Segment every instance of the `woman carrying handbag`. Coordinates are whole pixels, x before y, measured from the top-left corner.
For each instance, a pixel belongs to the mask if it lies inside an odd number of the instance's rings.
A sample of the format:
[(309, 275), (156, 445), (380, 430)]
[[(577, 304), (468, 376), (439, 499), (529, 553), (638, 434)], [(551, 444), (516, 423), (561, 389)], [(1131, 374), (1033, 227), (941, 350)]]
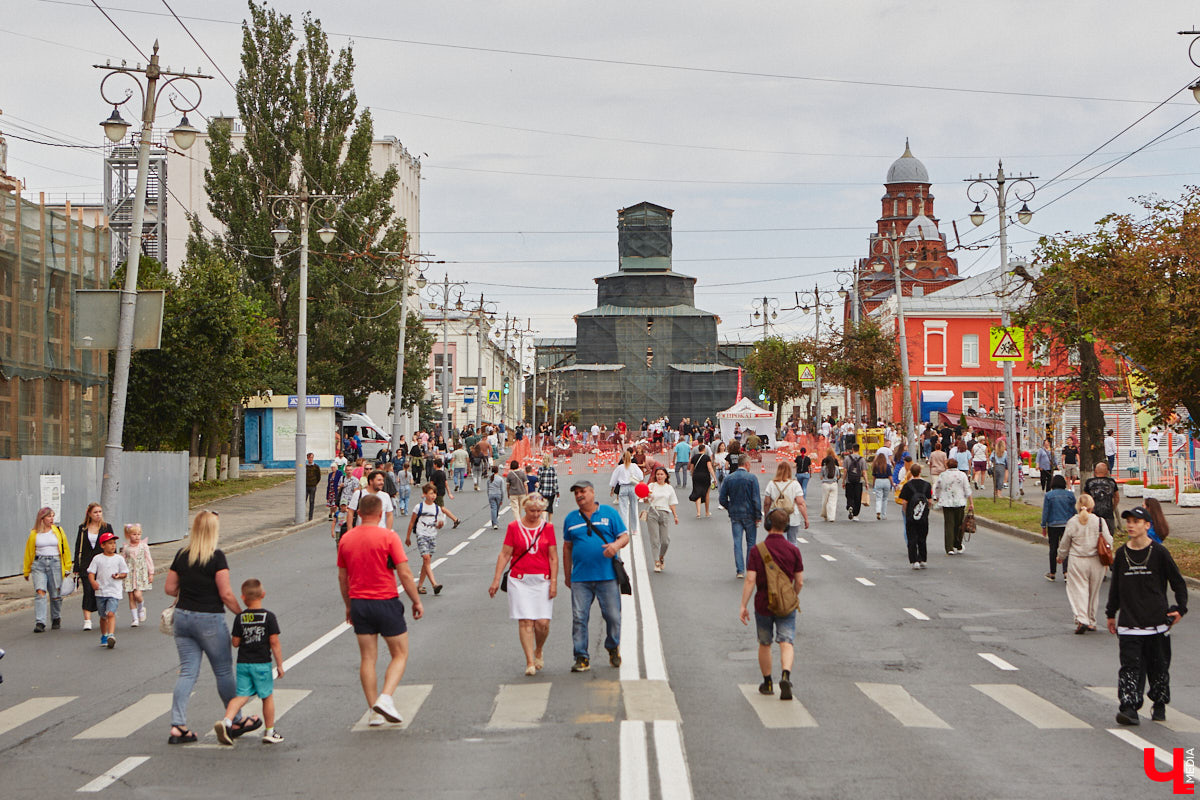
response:
[(499, 589), (508, 592), (510, 618), (517, 619), (519, 640), (526, 659), (525, 675), (533, 676), (544, 667), (543, 647), (548, 637), (554, 597), (557, 593), (558, 552), (553, 525), (541, 519), (548, 503), (541, 495), (534, 493), (522, 497), (523, 518), (509, 523), (504, 542), (496, 563), (494, 579), (487, 592), (493, 599)]
[(1105, 573), (1112, 562), (1112, 535), (1105, 520), (1093, 513), (1094, 501), (1090, 495), (1082, 494), (1076, 502), (1077, 514), (1068, 521), (1059, 546), (1057, 561), (1062, 564), (1069, 557), (1066, 579), (1067, 597), (1072, 609), (1076, 625), (1075, 634), (1082, 634), (1096, 630), (1096, 610)]

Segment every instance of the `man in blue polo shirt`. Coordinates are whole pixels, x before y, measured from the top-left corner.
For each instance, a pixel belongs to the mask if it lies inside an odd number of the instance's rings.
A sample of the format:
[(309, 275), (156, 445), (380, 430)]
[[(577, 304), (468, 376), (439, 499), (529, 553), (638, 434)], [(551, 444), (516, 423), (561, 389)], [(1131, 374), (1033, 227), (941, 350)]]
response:
[(622, 664), (619, 650), (621, 615), (621, 596), (613, 565), (613, 558), (629, 541), (629, 535), (618, 511), (610, 506), (600, 504), (596, 501), (592, 482), (580, 480), (570, 487), (579, 509), (569, 512), (563, 523), (563, 571), (566, 585), (571, 591), (573, 622), (573, 645), (575, 660), (571, 672), (585, 672), (589, 670), (589, 617), (593, 600), (598, 602), (607, 627), (605, 643), (611, 666), (618, 667)]

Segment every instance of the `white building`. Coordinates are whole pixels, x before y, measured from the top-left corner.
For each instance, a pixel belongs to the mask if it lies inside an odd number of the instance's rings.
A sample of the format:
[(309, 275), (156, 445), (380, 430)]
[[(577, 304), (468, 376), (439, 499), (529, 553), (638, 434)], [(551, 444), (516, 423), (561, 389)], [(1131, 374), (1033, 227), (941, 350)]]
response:
[[(510, 340), (507, 354), (503, 342), (494, 341), (489, 335), (494, 325), (485, 315), (481, 324), (478, 316), (459, 311), (451, 311), (443, 326), (443, 318), (439, 311), (426, 311), (424, 318), (425, 328), (436, 337), (430, 356), (431, 373), (427, 381), (427, 396), (434, 405), (436, 419), (440, 420), (442, 368), (444, 352), (451, 393), (447, 410), (452, 428), (461, 428), (478, 420), (485, 424), (498, 422), (502, 419), (510, 425), (521, 419), (521, 372), (519, 363), (512, 354), (519, 342)], [(500, 391), (500, 404), (487, 403), (489, 391)], [(510, 391), (504, 393), (506, 378)]]

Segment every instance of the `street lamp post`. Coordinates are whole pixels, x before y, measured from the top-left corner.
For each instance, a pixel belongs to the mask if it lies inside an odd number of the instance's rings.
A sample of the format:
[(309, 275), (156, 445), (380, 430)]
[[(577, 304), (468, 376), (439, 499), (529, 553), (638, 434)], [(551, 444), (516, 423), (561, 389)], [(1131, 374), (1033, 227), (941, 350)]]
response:
[(450, 443), (449, 416), (449, 399), (450, 393), (448, 360), (448, 323), (450, 307), (450, 297), (452, 292), (457, 292), (454, 305), (456, 310), (462, 311), (462, 291), (466, 286), (466, 282), (451, 282), (448, 277), (446, 273), (442, 282), (429, 285), (429, 295), (432, 307), (442, 309), (442, 332), (441, 401), (442, 418), (441, 422), (442, 438), (448, 447)]
[[(795, 292), (795, 308), (807, 312), (810, 307), (814, 310), (815, 318), (815, 328), (814, 339), (819, 345), (820, 329), (820, 315), (822, 307), (832, 312), (835, 293), (829, 290), (822, 292), (818, 283), (811, 292)], [(814, 430), (819, 427), (821, 412), (821, 399), (822, 385), (820, 367), (816, 364), (814, 379)], [(846, 292), (842, 290), (837, 293), (844, 298)]]
[[(109, 72), (100, 82), (100, 96), (114, 107), (109, 118), (101, 123), (107, 138), (114, 143), (120, 143), (131, 125), (120, 116), (119, 107), (134, 97), (133, 90), (127, 90), (123, 99), (115, 100), (106, 95), (105, 86), (115, 76), (124, 76), (134, 83), (143, 100), (135, 193), (128, 243), (125, 280), (121, 293), (113, 380), (107, 438), (105, 449), (101, 502), (112, 520), (120, 518), (119, 509), (124, 420), (127, 402), (128, 382), (132, 355), (141, 241), (153, 129), (159, 98), (168, 87), (178, 83), (178, 89), (188, 84), (196, 90), (196, 102), (177, 102), (178, 95), (174, 92), (167, 97), (173, 108), (183, 114), (181, 121), (171, 132), (176, 145), (183, 150), (191, 148), (199, 131), (189, 124), (186, 114), (198, 108), (203, 94), (196, 79), (210, 79), (212, 76), (161, 69), (159, 59), (159, 44), (155, 40), (151, 57), (145, 68), (107, 65), (93, 65)], [(145, 75), (145, 88), (136, 75)], [(164, 75), (166, 79), (161, 86), (157, 83)]]
[(754, 300), (752, 304), (753, 312), (752, 314), (753, 324), (757, 326), (760, 316), (762, 320), (763, 330), (763, 337), (764, 342), (768, 337), (768, 326), (771, 320), (776, 319), (778, 315), (779, 304), (777, 299), (764, 296), (763, 298)]
[(401, 409), (405, 363), (406, 332), (408, 312), (408, 298), (412, 293), (408, 286), (410, 271), (415, 269), (416, 274), (414, 280), (418, 292), (426, 287), (427, 281), (423, 274), (427, 263), (445, 263), (441, 261), (432, 261), (430, 254), (410, 254), (401, 252), (389, 251), (384, 253), (385, 259), (398, 261), (400, 265), (399, 283), (401, 312), (400, 317), (396, 363), (396, 372), (394, 381), (391, 444), (393, 453), (402, 434)]
[(916, 266), (915, 257), (910, 253), (901, 262), (900, 245), (907, 241), (920, 241), (918, 237), (893, 233), (877, 236), (873, 241), (872, 249), (875, 253), (873, 268), (877, 273), (883, 271), (886, 262), (892, 267), (898, 326), (898, 336), (901, 360), (902, 382), (902, 409), (908, 446), (915, 452), (916, 435), (911, 394), (911, 383), (900, 271), (902, 267), (911, 270)]
[(482, 406), (484, 399), (482, 395), (482, 367), (484, 338), (483, 333), (483, 324), (485, 319), (492, 319), (497, 309), (496, 304), (485, 300), (483, 293), (481, 293), (478, 301), (473, 307), (466, 309), (467, 314), (475, 319), (477, 326), (477, 334), (478, 352), (475, 391), (476, 419), (476, 434), (482, 430)]
[(276, 244), (282, 247), (289, 239), (292, 231), (283, 224), (290, 216), (298, 216), (300, 228), (300, 260), (298, 298), (297, 348), (297, 425), (295, 437), (295, 523), (299, 525), (306, 521), (305, 500), (305, 468), (307, 448), (306, 419), (307, 393), (307, 324), (308, 266), (311, 212), (316, 211), (322, 216), (323, 224), (317, 233), (323, 243), (328, 244), (336, 237), (336, 230), (329, 224), (344, 196), (323, 194), (317, 195), (310, 194), (302, 181), (301, 190), (295, 194), (268, 196), (276, 227), (271, 231)]
[[(969, 216), (973, 224), (978, 227), (984, 223), (986, 216), (978, 204), (985, 200), (989, 191), (995, 195), (998, 209), (1000, 262), (1002, 271), (1002, 280), (1006, 282), (1009, 276), (1007, 234), (1007, 196), (1010, 191), (1022, 204), (1016, 215), (1023, 226), (1031, 221), (1033, 214), (1027, 204), (1037, 191), (1032, 181), (1038, 177), (1021, 175), (1011, 179), (1005, 176), (1001, 160), (995, 175), (964, 179), (968, 184), (967, 193), (968, 199), (977, 204)], [(1015, 404), (1012, 361), (1002, 361), (1005, 399), (1005, 426), (1008, 437), (1010, 453), (1019, 453), (1015, 414)], [(1010, 324), (1010, 314), (1006, 297), (1001, 296), (1001, 324), (1006, 330)], [(1014, 502), (1018, 496), (1018, 483), (1016, 479), (1016, 470), (1010, 470), (1009, 497)], [(971, 191), (977, 188), (979, 197), (974, 197)], [(1013, 463), (1014, 456), (1009, 455), (1009, 463)]]

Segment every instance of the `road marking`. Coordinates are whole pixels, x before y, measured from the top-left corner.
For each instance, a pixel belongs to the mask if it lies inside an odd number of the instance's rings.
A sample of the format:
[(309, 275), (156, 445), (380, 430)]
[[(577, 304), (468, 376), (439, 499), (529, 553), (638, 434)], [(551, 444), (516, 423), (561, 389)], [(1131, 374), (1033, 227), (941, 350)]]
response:
[(857, 686), (865, 695), (898, 720), (905, 727), (948, 729), (952, 727), (914, 698), (901, 685), (858, 682)]
[(170, 711), (173, 697), (172, 693), (154, 693), (148, 695), (75, 736), (74, 739), (106, 739), (125, 738), (156, 719)]
[(1156, 760), (1166, 767), (1174, 768), (1173, 755), (1155, 746), (1150, 742), (1126, 729), (1116, 728), (1107, 729), (1109, 733), (1133, 746), (1143, 753), (1148, 749), (1152, 749)]
[(980, 657), (1002, 670), (1009, 671), (1018, 671), (1018, 668), (993, 653), (977, 653)]
[(806, 538), (802, 537), (797, 537), (797, 539), (798, 543), (803, 544), (808, 544), (809, 542)]
[(739, 684), (739, 688), (766, 728), (772, 729), (817, 727), (817, 722), (798, 700), (786, 701), (779, 700), (778, 695), (763, 695), (758, 692), (758, 686), (754, 684)]
[(548, 704), (551, 684), (547, 683), (509, 684), (501, 685), (487, 727), (491, 729), (522, 729), (536, 727), (544, 715)]
[(649, 800), (649, 770), (646, 738), (645, 721), (621, 721), (619, 738), (620, 766), (620, 800)]
[(0, 712), (0, 735), (1, 735), (61, 706), (76, 700), (77, 696), (57, 696), (55, 697), (38, 697), (27, 700)]
[(821, 554), (821, 557), (827, 561), (833, 562), (837, 560), (834, 556), (826, 554)]
[(408, 728), (433, 688), (432, 684), (414, 684), (397, 688), (393, 694), (394, 703), (403, 721), (396, 724), (387, 723), (373, 728), (367, 724), (372, 713), (369, 709), (351, 728), (352, 732), (383, 730), (404, 730)]
[(133, 756), (123, 760), (100, 776), (81, 787), (76, 791), (91, 793), (99, 792), (105, 789), (134, 769), (149, 760), (150, 756)]
[[(621, 596), (621, 651), (622, 661), (619, 670), (619, 680), (624, 681), (635, 681), (640, 679), (640, 633), (638, 604), (634, 596)], [(631, 581), (637, 582), (638, 571), (635, 557), (629, 559), (626, 568), (630, 573)], [(635, 539), (634, 544), (630, 551), (642, 545)], [(644, 588), (639, 584), (636, 589), (640, 596)], [(597, 660), (601, 656), (597, 653)]]
[[(642, 624), (641, 634), (646, 674), (646, 679), (652, 681), (667, 681), (667, 675), (656, 609), (650, 583), (648, 561), (644, 550), (640, 543), (636, 543), (630, 548), (634, 571), (633, 578), (637, 585), (636, 599)], [(622, 674), (623, 681), (626, 675)]]
[(679, 723), (663, 720), (653, 722), (653, 729), (656, 752), (658, 756), (658, 767), (661, 800), (691, 800), (692, 794), (689, 774), (684, 753)]
[[(1200, 733), (1200, 720), (1177, 711), (1172, 708), (1168, 708), (1167, 720), (1155, 723), (1178, 733)], [(1087, 688), (1092, 692), (1114, 703), (1118, 702), (1116, 687), (1092, 687)]]
[(485, 526), (480, 528), (473, 533), (468, 537), (469, 540), (473, 540), (480, 536), (487, 530), (487, 526)]
[(462, 550), (468, 546), (469, 541), (462, 541), (447, 552), (447, 557), (455, 555)]
[[(273, 693), (275, 700), (275, 716), (277, 721), (311, 693), (311, 690), (289, 689), (280, 689), (276, 688)], [(255, 697), (244, 706), (241, 712), (243, 717), (262, 716), (262, 704), (260, 699)], [(211, 728), (206, 735), (206, 739), (215, 738), (215, 733)]]
[(442, 557), (434, 560), (430, 565), (430, 569), (435, 569), (446, 561), (448, 557)]
[(673, 691), (665, 680), (636, 680), (621, 683), (621, 687), (626, 719), (648, 721), (671, 721), (682, 722)]
[(285, 672), (290, 670), (305, 659), (326, 645), (351, 628), (348, 623), (342, 622), (326, 633), (284, 661), (283, 665)]
[(929, 621), (931, 618), (916, 608), (906, 607), (903, 610), (918, 620)]
[(868, 579), (864, 577), (857, 577), (856, 580), (863, 585), (869, 587), (877, 585)]
[(1040, 729), (1090, 729), (1090, 725), (1023, 687), (1013, 684), (974, 684), (973, 687)]

